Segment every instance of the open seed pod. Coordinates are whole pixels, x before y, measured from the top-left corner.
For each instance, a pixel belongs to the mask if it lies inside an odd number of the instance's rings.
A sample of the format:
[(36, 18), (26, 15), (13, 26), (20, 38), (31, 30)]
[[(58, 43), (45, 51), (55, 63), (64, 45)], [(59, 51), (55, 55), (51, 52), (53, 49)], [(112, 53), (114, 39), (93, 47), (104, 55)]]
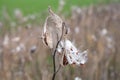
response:
[(63, 22), (61, 18), (57, 15), (49, 8), (49, 16), (47, 17), (45, 22), (44, 25), (42, 36), (42, 40), (44, 44), (48, 46), (48, 47), (52, 49), (53, 47), (54, 49), (56, 45), (58, 40), (59, 40), (62, 34), (62, 26)]
[(84, 52), (79, 52), (75, 46), (71, 43), (71, 41), (66, 39), (65, 41), (61, 41), (58, 47), (57, 51), (62, 54), (59, 55), (62, 55), (60, 62), (62, 66), (64, 66), (68, 64), (82, 65), (86, 63), (87, 59), (87, 50), (83, 51)]
[(66, 35), (67, 31), (67, 29), (64, 22), (63, 22), (61, 18), (57, 15), (49, 8), (49, 16), (47, 17), (45, 22), (44, 25), (42, 36), (42, 40), (44, 44), (48, 46), (48, 47), (54, 51), (57, 50), (57, 52), (61, 55), (59, 56), (60, 60), (60, 64), (63, 66), (64, 66), (68, 64), (74, 64), (78, 65), (85, 64), (87, 60), (87, 51), (81, 52), (80, 53), (78, 49), (77, 51), (77, 48), (73, 45), (71, 41), (67, 39), (64, 35)]

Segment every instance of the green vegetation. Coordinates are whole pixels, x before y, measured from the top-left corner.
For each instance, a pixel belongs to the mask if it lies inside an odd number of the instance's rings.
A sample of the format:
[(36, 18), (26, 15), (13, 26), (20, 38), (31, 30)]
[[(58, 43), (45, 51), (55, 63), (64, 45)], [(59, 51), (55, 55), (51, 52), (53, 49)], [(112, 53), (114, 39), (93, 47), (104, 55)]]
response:
[[(48, 9), (46, 8), (50, 5), (54, 8), (56, 8), (58, 4), (59, 3), (55, 0), (1, 0), (0, 3), (0, 8), (6, 7), (8, 11), (8, 13), (9, 11), (11, 15), (13, 12), (13, 10), (17, 9), (15, 8), (20, 8), (18, 9), (22, 10), (23, 14), (27, 15), (25, 14), (40, 12), (46, 9)], [(53, 5), (55, 6), (52, 6)]]
[[(10, 15), (12, 14), (13, 16), (13, 11), (17, 8), (18, 8), (22, 11), (24, 15), (41, 12), (45, 11), (48, 7), (49, 5), (55, 10), (59, 9), (58, 8), (59, 2), (59, 0), (0, 0), (0, 16), (2, 13), (3, 8), (6, 8)], [(116, 0), (65, 0), (66, 2), (66, 4), (64, 8), (64, 12), (65, 10), (69, 11), (70, 7), (70, 6), (74, 5), (83, 6), (88, 6), (92, 4), (96, 4), (103, 3), (101, 4), (105, 3), (109, 3), (114, 1)]]

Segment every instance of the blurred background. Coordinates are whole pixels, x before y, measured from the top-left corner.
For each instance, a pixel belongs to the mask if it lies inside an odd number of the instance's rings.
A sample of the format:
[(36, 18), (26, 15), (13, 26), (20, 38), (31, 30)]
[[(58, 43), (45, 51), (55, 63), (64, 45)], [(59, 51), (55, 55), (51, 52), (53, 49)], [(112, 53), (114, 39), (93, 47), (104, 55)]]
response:
[(120, 80), (120, 30), (120, 0), (42, 0), (0, 0), (0, 80), (51, 80), (53, 72), (53, 67), (51, 51), (46, 47), (43, 44), (40, 38), (41, 36), (41, 31), (43, 27), (45, 20), (45, 19), (48, 15), (48, 6), (51, 6), (52, 10), (60, 16), (66, 23), (70, 28), (70, 32), (69, 39), (77, 46), (79, 50), (84, 50), (88, 49), (88, 59), (87, 63), (83, 66), (73, 66), (69, 65), (61, 68), (56, 77), (56, 80)]

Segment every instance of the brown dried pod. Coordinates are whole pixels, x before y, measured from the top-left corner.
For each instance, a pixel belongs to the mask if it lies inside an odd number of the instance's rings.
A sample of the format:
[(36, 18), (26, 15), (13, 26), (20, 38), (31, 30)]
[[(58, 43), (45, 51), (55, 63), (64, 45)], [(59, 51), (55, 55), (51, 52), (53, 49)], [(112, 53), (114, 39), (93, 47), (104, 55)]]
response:
[(62, 34), (62, 24), (63, 22), (61, 18), (57, 15), (49, 8), (49, 16), (47, 17), (45, 22), (43, 31), (42, 36), (42, 40), (44, 44), (48, 46), (48, 47), (52, 49), (53, 47), (54, 49), (56, 45)]

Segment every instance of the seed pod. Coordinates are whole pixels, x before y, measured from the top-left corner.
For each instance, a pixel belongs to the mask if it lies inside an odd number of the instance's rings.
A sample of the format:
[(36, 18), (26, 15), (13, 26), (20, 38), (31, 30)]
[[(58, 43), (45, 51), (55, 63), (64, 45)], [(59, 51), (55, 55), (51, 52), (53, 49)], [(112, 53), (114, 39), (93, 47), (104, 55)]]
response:
[[(79, 52), (76, 47), (72, 44), (70, 40), (64, 40), (66, 41), (61, 41), (59, 45), (57, 51), (58, 49), (59, 54), (60, 52), (62, 56), (61, 59), (61, 61), (60, 62), (62, 66), (64, 66), (68, 64), (73, 64), (78, 65), (85, 64), (87, 60), (87, 50), (83, 51), (84, 52)], [(62, 49), (63, 47), (64, 49), (65, 50)]]
[(55, 48), (57, 43), (59, 40), (62, 34), (62, 24), (63, 22), (61, 18), (57, 15), (49, 8), (49, 15), (46, 19), (45, 24), (44, 22), (44, 27), (42, 35), (42, 40), (44, 44), (48, 46), (48, 47), (52, 49), (53, 48)]

